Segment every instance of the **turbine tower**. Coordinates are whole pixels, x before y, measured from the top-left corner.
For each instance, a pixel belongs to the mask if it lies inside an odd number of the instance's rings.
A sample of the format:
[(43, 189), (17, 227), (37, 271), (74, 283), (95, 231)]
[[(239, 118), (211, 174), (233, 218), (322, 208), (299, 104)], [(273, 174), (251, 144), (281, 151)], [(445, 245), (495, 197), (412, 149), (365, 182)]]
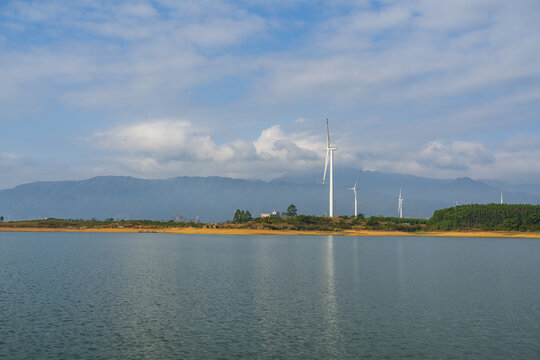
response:
[(402, 195), (402, 191), (400, 187), (400, 191), (398, 201), (398, 210), (399, 218), (403, 218), (403, 213), (402, 206), (403, 200)]
[(323, 178), (323, 185), (325, 184), (327, 169), (329, 164), (329, 178), (330, 176), (329, 185), (329, 217), (334, 217), (334, 201), (333, 197), (334, 193), (333, 180), (333, 152), (337, 150), (337, 146), (331, 146), (330, 139), (328, 123), (328, 119), (326, 119), (327, 143), (327, 148), (325, 166)]
[(503, 192), (501, 192), (500, 200), (500, 204), (503, 204)]
[(356, 217), (358, 213), (357, 206), (357, 193), (358, 187), (357, 189), (358, 179), (361, 173), (359, 173), (356, 179), (356, 181), (353, 187), (347, 189), (353, 190), (354, 194), (354, 206), (355, 204), (354, 212), (354, 216)]

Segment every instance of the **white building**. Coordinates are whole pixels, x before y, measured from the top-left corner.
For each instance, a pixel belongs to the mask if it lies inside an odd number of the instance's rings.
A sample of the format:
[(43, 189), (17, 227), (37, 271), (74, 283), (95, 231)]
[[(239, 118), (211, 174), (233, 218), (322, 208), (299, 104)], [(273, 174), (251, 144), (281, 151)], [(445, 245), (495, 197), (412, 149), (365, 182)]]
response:
[(275, 210), (273, 210), (272, 213), (261, 213), (260, 216), (262, 218), (279, 218), (280, 216), (279, 212), (278, 212)]

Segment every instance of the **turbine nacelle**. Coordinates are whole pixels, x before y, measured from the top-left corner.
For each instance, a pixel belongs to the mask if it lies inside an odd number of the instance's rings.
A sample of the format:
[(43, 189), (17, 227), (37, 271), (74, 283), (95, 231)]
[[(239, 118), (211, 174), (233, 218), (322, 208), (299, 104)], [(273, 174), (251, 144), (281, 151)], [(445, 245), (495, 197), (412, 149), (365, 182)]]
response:
[[(336, 151), (339, 148), (336, 146), (328, 146), (327, 149), (325, 164), (324, 172), (323, 177), (323, 184), (324, 186), (325, 182), (329, 161), (329, 159), (331, 156), (330, 152)], [(331, 162), (334, 162), (332, 161), (334, 160), (330, 159)], [(333, 159), (333, 156), (332, 157)]]

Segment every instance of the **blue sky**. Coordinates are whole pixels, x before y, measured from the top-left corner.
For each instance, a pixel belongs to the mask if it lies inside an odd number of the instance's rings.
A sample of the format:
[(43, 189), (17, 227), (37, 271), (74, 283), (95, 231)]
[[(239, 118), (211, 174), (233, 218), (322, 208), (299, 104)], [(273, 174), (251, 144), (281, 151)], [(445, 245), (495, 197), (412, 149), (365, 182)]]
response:
[(498, 0), (304, 1), (116, 1), (7, 1), (0, 4), (0, 189), (38, 180), (82, 179), (99, 175), (128, 175), (146, 178), (217, 175), (268, 180), (291, 171), (323, 171), (325, 150), (324, 119), (329, 117), (333, 142), (339, 145), (335, 165), (442, 178), (467, 176), (521, 183), (540, 182), (540, 25), (540, 3), (535, 0), (502, 1)]

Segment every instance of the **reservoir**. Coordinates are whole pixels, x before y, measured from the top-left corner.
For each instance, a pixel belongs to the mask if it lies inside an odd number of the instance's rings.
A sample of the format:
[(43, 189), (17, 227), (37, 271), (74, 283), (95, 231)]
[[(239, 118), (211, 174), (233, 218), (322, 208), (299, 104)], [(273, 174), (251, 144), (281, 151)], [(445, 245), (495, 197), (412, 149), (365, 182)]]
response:
[(0, 232), (0, 359), (326, 359), (540, 359), (540, 241), (535, 239), (397, 237), (172, 235), (168, 234), (35, 233)]

